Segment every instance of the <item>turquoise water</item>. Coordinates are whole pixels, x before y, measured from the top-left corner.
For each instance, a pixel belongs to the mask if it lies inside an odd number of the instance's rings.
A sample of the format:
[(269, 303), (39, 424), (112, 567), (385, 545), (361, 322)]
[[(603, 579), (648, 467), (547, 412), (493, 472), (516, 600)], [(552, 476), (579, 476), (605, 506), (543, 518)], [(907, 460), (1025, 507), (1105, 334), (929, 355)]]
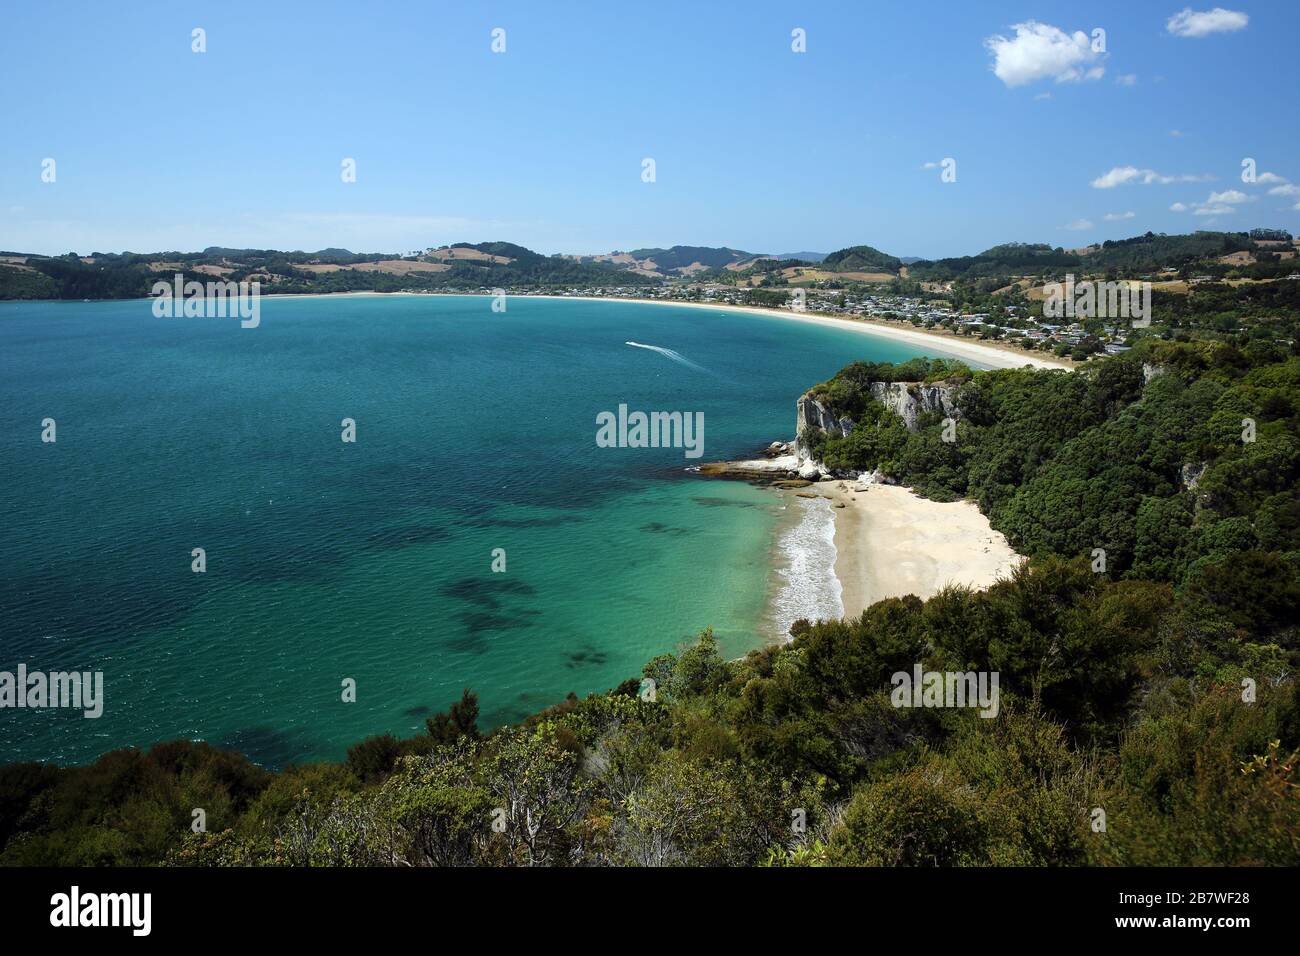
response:
[[(918, 352), (872, 336), (756, 315), (633, 303), (512, 298), (505, 313), (492, 313), (487, 298), (422, 296), (263, 299), (260, 327), (242, 330), (235, 319), (157, 319), (146, 302), (0, 303), (0, 467), (4, 488), (0, 541), (0, 669), (103, 671), (106, 709), (98, 720), (65, 710), (0, 710), (0, 760), (87, 761), (114, 747), (189, 736), (236, 748), (269, 765), (341, 756), (349, 744), (381, 731), (409, 735), (469, 686), (478, 692), (486, 725), (517, 719), (565, 697), (610, 688), (710, 625), (731, 656), (761, 645), (779, 500), (766, 490), (690, 476), (682, 449), (598, 448), (596, 413), (618, 409), (704, 412), (704, 460), (742, 456), (793, 431), (796, 395), (854, 359), (903, 360)], [(675, 350), (691, 364), (624, 343), (629, 340)], [(57, 421), (57, 443), (41, 443), (41, 421)], [(356, 443), (339, 440), (345, 416), (357, 422)], [(193, 548), (206, 549), (207, 572), (191, 572)], [(356, 680), (357, 702), (341, 702), (342, 679)], [(492, 572), (493, 549), (505, 549), (506, 572)]]

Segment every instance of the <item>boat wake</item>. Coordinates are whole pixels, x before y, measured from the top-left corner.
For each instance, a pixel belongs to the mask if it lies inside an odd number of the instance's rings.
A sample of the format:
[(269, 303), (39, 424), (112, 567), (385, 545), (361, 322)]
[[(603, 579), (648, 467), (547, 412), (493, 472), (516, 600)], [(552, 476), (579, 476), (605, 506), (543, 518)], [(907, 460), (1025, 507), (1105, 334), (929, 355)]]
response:
[(657, 346), (626, 341), (625, 345), (632, 347), (649, 350), (660, 354), (673, 361), (700, 372), (708, 372), (705, 368), (689, 360), (674, 350)]

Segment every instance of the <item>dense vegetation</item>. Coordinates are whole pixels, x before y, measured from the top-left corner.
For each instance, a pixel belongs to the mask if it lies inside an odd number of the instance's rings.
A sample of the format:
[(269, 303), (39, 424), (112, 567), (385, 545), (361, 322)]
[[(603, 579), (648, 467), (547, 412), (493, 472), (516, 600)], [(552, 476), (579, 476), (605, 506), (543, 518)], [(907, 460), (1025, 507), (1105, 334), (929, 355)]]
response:
[(1102, 243), (1101, 248), (1085, 257), (1088, 268), (1150, 270), (1166, 267), (1177, 268), (1186, 263), (1253, 249), (1253, 243), (1246, 234), (1199, 231), (1190, 235), (1159, 235), (1149, 232), (1141, 236), (1123, 240), (1108, 240)]
[[(953, 442), (944, 441), (940, 412), (925, 415), (914, 433), (866, 392), (870, 381), (883, 378), (875, 368), (858, 362), (815, 390), (835, 410), (859, 423), (847, 438), (815, 437), (813, 446), (830, 467), (848, 470), (881, 469), (887, 476), (938, 498), (971, 497), (1022, 554), (1076, 556), (1104, 548), (1109, 573), (1184, 586), (1215, 574), (1245, 573), (1242, 553), (1277, 555), (1249, 568), (1263, 588), (1285, 603), (1293, 598), (1291, 559), (1300, 557), (1300, 361), (1273, 343), (1255, 343), (1247, 352), (1223, 343), (1151, 343), (1077, 373), (1006, 370), (964, 374), (941, 362), (930, 366), (929, 380), (945, 374), (960, 414)], [(1245, 442), (1246, 419), (1253, 431)]]
[(954, 257), (931, 261), (926, 259), (909, 265), (909, 275), (913, 278), (936, 280), (945, 279), (1034, 274), (1077, 266), (1081, 260), (1077, 254), (1045, 245), (1013, 242), (993, 247), (974, 256)]
[[(845, 467), (876, 467), (937, 496), (970, 495), (1032, 559), (1011, 578), (981, 593), (953, 587), (925, 602), (913, 597), (880, 601), (856, 620), (795, 624), (792, 643), (725, 662), (708, 632), (609, 693), (570, 699), (520, 724), (483, 734), (470, 692), (410, 741), (381, 735), (352, 747), (346, 762), (267, 771), (202, 744), (178, 742), (112, 752), (86, 768), (19, 764), (0, 769), (0, 863), (587, 865), (621, 864), (782, 865), (1297, 864), (1300, 860), (1300, 650), (1295, 623), (1300, 619), (1300, 357), (1276, 345), (1152, 343), (1076, 373), (1019, 370), (972, 373), (953, 362), (850, 366), (816, 391), (859, 423), (847, 439), (819, 439), (820, 453)], [(1001, 681), (1001, 712), (989, 720), (966, 708), (895, 708), (889, 677), (919, 664), (928, 670), (997, 671)], [(871, 381), (925, 381), (955, 390), (961, 411), (956, 442), (945, 443), (933, 415), (911, 433), (870, 399)], [(206, 810), (207, 833), (190, 832), (194, 807)], [(1253, 440), (1243, 441), (1243, 418), (1256, 422)]]
[(1235, 252), (1252, 250), (1256, 247), (1248, 234), (1200, 231), (1189, 235), (1168, 235), (1149, 232), (1129, 239), (1104, 241), (1100, 246), (1084, 252), (1053, 248), (1044, 244), (1008, 243), (993, 247), (977, 255), (914, 262), (909, 268), (910, 277), (933, 280), (1034, 275), (1058, 275), (1070, 270), (1077, 272), (1111, 272), (1130, 275), (1168, 267), (1175, 269)]

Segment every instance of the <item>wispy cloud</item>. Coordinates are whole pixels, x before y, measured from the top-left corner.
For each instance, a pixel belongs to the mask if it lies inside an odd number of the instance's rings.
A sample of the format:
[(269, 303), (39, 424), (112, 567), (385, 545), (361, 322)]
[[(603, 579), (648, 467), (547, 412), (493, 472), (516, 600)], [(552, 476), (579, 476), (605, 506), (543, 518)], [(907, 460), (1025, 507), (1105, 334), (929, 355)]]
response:
[(1105, 221), (1116, 221), (1127, 220), (1135, 218), (1135, 213), (1132, 211), (1126, 211), (1121, 213), (1108, 213), (1103, 216)]
[(1093, 222), (1085, 218), (1081, 218), (1059, 228), (1070, 231), (1085, 231), (1093, 228)]
[(1170, 17), (1166, 25), (1168, 32), (1179, 37), (1197, 38), (1223, 32), (1232, 32), (1246, 28), (1250, 18), (1246, 13), (1217, 7), (1207, 11), (1194, 11), (1189, 7)]
[(1131, 74), (1125, 74), (1117, 75), (1115, 79), (1116, 85), (1133, 87), (1137, 84), (1138, 78), (1136, 74), (1129, 73)]
[(1103, 62), (1107, 54), (1094, 50), (1088, 35), (1081, 31), (1068, 33), (1056, 27), (1031, 20), (1012, 26), (1015, 37), (997, 35), (986, 38), (983, 45), (994, 59), (992, 71), (1007, 87), (1015, 87), (1050, 78), (1058, 83), (1099, 79), (1105, 72)]
[(1210, 181), (1213, 177), (1207, 174), (1195, 175), (1165, 175), (1151, 169), (1131, 166), (1115, 167), (1092, 181), (1091, 186), (1098, 189), (1107, 189), (1130, 184), (1148, 185), (1153, 184), (1168, 184), (1178, 182), (1187, 182)]

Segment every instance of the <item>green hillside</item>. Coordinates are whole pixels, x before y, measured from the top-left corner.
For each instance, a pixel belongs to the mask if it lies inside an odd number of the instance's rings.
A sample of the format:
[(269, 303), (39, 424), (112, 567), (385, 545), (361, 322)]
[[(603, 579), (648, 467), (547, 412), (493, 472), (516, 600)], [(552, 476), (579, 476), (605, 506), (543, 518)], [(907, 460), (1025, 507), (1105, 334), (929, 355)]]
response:
[(846, 272), (851, 271), (874, 272), (887, 271), (896, 273), (902, 264), (898, 258), (882, 252), (870, 246), (860, 245), (842, 249), (827, 255), (820, 265), (832, 271)]

